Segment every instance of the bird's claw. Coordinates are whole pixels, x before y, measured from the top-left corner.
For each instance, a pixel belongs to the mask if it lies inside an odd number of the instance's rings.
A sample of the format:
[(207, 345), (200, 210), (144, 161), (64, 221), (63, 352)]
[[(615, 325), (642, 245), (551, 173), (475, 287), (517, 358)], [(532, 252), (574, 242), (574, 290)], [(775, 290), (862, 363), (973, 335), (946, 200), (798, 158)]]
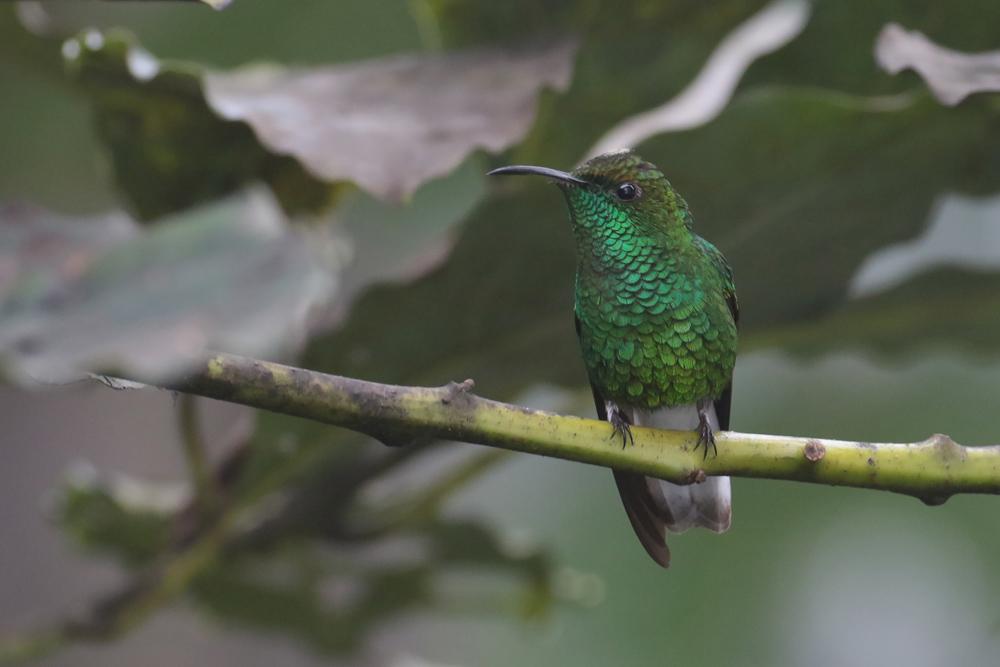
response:
[(698, 429), (699, 435), (698, 440), (695, 446), (695, 452), (700, 447), (704, 445), (703, 459), (707, 459), (709, 447), (711, 447), (715, 456), (719, 455), (714, 434), (707, 411), (699, 409), (699, 420)]
[(634, 439), (631, 432), (631, 422), (627, 415), (616, 405), (608, 405), (608, 420), (612, 425), (614, 429), (611, 437), (613, 439), (620, 433), (622, 437), (623, 444), (623, 448), (628, 444), (634, 444)]

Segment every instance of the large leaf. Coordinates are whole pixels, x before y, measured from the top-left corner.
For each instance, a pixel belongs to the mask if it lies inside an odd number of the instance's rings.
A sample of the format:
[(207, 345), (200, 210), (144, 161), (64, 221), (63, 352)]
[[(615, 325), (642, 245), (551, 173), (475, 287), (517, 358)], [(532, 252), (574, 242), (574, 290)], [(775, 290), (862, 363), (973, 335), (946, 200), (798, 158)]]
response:
[(338, 192), (323, 183), (354, 182), (378, 197), (394, 200), (409, 196), (424, 182), (451, 172), (478, 147), (497, 152), (521, 140), (534, 120), (538, 95), (545, 88), (566, 89), (572, 72), (575, 43), (570, 38), (506, 49), (483, 49), (440, 55), (415, 55), (339, 67), (298, 70), (259, 67), (234, 73), (212, 72), (185, 64), (159, 61), (119, 30), (102, 33), (90, 29), (62, 46), (78, 84), (93, 101), (100, 134), (110, 148), (119, 185), (128, 193), (140, 217), (150, 219), (225, 195), (255, 177), (269, 183), (289, 212), (323, 212)]
[(771, 4), (743, 23), (721, 41), (694, 80), (678, 95), (662, 105), (625, 119), (607, 131), (588, 152), (587, 159), (610, 151), (632, 148), (637, 144), (657, 134), (694, 128), (712, 120), (726, 107), (747, 68), (761, 56), (779, 50), (800, 33), (808, 21), (810, 14), (810, 4), (804, 0), (783, 0)]
[(326, 299), (335, 283), (305, 239), (288, 231), (283, 214), (266, 191), (256, 190), (165, 222), (147, 234), (118, 215), (99, 222), (62, 219), (30, 207), (8, 207), (0, 220), (0, 264), (10, 268), (0, 300), (0, 352), (9, 367), (22, 377), (59, 380), (87, 370), (116, 369), (154, 379), (175, 375), (206, 349), (242, 350), (246, 354), (263, 354), (299, 340), (304, 333), (308, 308)]
[(576, 43), (567, 39), (528, 47), (458, 51), (442, 55), (416, 55), (344, 66), (290, 71), (262, 67), (230, 74), (210, 73), (205, 78), (206, 96), (212, 108), (224, 118), (248, 122), (266, 146), (277, 153), (293, 155), (318, 176), (330, 181), (351, 180), (378, 197), (396, 201), (409, 196), (425, 181), (451, 172), (477, 147), (497, 153), (522, 139), (534, 120), (537, 98), (542, 88), (567, 89), (572, 71)]
[[(541, 185), (525, 189), (509, 184), (495, 184), (494, 196), (471, 215), (447, 262), (437, 271), (409, 286), (375, 288), (357, 303), (342, 331), (314, 341), (303, 360), (305, 366), (387, 382), (429, 384), (473, 376), (478, 391), (497, 398), (511, 398), (527, 384), (545, 379), (574, 384), (585, 382), (572, 324), (573, 241), (559, 192)], [(517, 161), (568, 167), (615, 121), (657, 105), (684, 86), (726, 31), (750, 13), (754, 7), (727, 5), (729, 12), (682, 10), (672, 6), (624, 3), (589, 11), (572, 3), (465, 3), (442, 1), (433, 3), (446, 43), (508, 39), (513, 36), (571, 27), (589, 31), (578, 56), (573, 85), (566, 95), (550, 101), (526, 142), (516, 150)], [(386, 325), (387, 314), (406, 326)]]
[[(661, 135), (640, 146), (641, 153), (661, 166), (692, 207), (696, 230), (721, 248), (732, 262), (743, 313), (743, 349), (792, 344), (791, 334), (803, 323), (821, 321), (842, 311), (858, 314), (850, 292), (852, 278), (872, 252), (918, 235), (925, 226), (935, 198), (952, 191), (985, 194), (999, 190), (997, 158), (1000, 141), (993, 108), (983, 102), (947, 110), (922, 93), (874, 99), (801, 88), (760, 88), (744, 93), (714, 122), (697, 129)], [(375, 289), (356, 305), (347, 327), (311, 346), (303, 362), (309, 366), (390, 382), (435, 383), (472, 376), (483, 393), (504, 399), (536, 380), (584, 383), (572, 328), (573, 245), (559, 191), (542, 183), (497, 183), (492, 198), (471, 217), (448, 262), (439, 271), (410, 286)], [(593, 120), (611, 108), (639, 107), (639, 94), (629, 96), (631, 71), (649, 72), (649, 61), (626, 64), (630, 52), (604, 60), (606, 46), (595, 40), (583, 44), (574, 88), (549, 111), (516, 161), (566, 168), (574, 145), (582, 154)], [(982, 318), (965, 308), (949, 314), (972, 316), (949, 327), (950, 343), (982, 343), (1000, 340), (1000, 330), (985, 335)], [(911, 327), (896, 349), (942, 339), (939, 327)], [(913, 311), (926, 293), (918, 290), (898, 290), (899, 308)], [(793, 347), (819, 352), (836, 347), (836, 340), (808, 338)], [(615, 97), (607, 102), (605, 71), (616, 68), (622, 72)], [(938, 298), (965, 296), (958, 282), (940, 283)], [(385, 326), (387, 313), (406, 327)], [(642, 44), (641, 30), (630, 39)], [(841, 344), (859, 345), (854, 336)]]
[[(1000, 140), (991, 110), (984, 106), (945, 110), (928, 97), (867, 100), (809, 91), (773, 90), (747, 94), (714, 123), (695, 131), (661, 136), (642, 148), (653, 161), (684, 166), (667, 172), (691, 204), (698, 230), (722, 249), (732, 263), (741, 301), (744, 342), (753, 346), (754, 337), (787, 323), (821, 317), (848, 302), (850, 280), (866, 258), (883, 246), (917, 236), (926, 225), (934, 198), (953, 190), (984, 195), (1000, 187), (992, 167)], [(915, 337), (900, 344), (919, 341)]]
[(242, 123), (222, 120), (209, 108), (203, 97), (199, 68), (183, 64), (161, 62), (137, 45), (129, 34), (118, 31), (101, 32), (89, 30), (63, 44), (70, 80), (91, 102), (99, 135), (109, 148), (117, 184), (127, 196), (139, 220), (151, 220), (229, 195), (249, 182), (259, 180), (269, 184), (289, 214), (324, 211), (333, 201), (338, 192), (305, 172), (296, 160), (271, 153), (259, 145), (250, 128)]

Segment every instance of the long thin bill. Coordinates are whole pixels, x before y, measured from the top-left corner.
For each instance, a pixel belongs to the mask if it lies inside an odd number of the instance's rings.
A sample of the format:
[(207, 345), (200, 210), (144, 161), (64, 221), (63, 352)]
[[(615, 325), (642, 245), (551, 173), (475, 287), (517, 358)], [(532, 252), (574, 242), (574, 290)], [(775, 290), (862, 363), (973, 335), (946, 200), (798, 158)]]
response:
[(578, 178), (566, 172), (544, 167), (534, 166), (515, 165), (496, 169), (488, 173), (488, 175), (532, 175), (545, 177), (560, 182), (576, 185), (588, 185), (588, 182)]

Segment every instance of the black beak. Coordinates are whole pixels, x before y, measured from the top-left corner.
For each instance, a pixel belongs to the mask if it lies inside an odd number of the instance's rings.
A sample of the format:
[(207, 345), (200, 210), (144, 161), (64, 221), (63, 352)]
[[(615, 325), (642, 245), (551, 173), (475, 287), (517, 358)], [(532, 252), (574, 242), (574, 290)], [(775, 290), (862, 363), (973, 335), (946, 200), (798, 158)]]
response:
[(541, 176), (563, 183), (580, 186), (590, 185), (587, 181), (577, 178), (566, 172), (556, 170), (544, 167), (532, 166), (524, 166), (519, 165), (513, 166), (502, 167), (492, 171), (487, 175), (534, 175)]

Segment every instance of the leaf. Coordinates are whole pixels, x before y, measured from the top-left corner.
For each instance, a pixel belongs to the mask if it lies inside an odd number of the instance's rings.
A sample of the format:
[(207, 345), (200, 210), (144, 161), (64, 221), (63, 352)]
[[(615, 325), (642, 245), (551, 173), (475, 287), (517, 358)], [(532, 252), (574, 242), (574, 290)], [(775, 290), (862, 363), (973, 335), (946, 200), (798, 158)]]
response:
[(941, 267), (960, 268), (973, 272), (984, 273), (1000, 270), (1000, 228), (996, 223), (1000, 208), (1000, 196), (983, 198), (949, 194), (936, 198), (928, 224), (919, 237), (902, 243), (887, 246), (868, 256), (863, 264), (853, 276), (850, 287), (851, 296), (856, 299), (886, 291), (903, 283), (913, 277)]
[(116, 182), (128, 197), (138, 220), (147, 221), (214, 201), (258, 180), (268, 183), (289, 215), (324, 212), (336, 199), (340, 191), (308, 174), (293, 158), (275, 155), (263, 148), (246, 125), (221, 119), (208, 107), (202, 94), (201, 68), (189, 64), (160, 61), (139, 46), (130, 34), (119, 30), (102, 32), (88, 30), (63, 44), (70, 79), (91, 102), (99, 137), (109, 146)]
[(576, 44), (571, 38), (502, 49), (477, 49), (446, 54), (401, 56), (345, 66), (290, 70), (258, 67), (232, 73), (213, 72), (189, 64), (157, 60), (126, 32), (89, 30), (65, 42), (63, 50), (77, 83), (93, 101), (99, 135), (109, 145), (119, 186), (130, 195), (138, 217), (147, 221), (230, 193), (254, 178), (269, 183), (289, 214), (326, 212), (340, 193), (328, 183), (352, 181), (377, 196), (394, 201), (410, 196), (420, 184), (453, 171), (474, 149), (503, 150), (523, 138), (534, 120), (536, 101), (543, 88), (564, 90), (569, 86)]
[(889, 73), (895, 75), (906, 69), (913, 69), (921, 75), (942, 104), (954, 106), (969, 95), (978, 92), (1000, 92), (1000, 51), (976, 54), (966, 54), (939, 46), (918, 31), (907, 31), (898, 24), (890, 23), (884, 27), (876, 42), (875, 57), (880, 67)]
[[(333, 655), (354, 655), (372, 634), (388, 620), (404, 612), (425, 610), (446, 611), (473, 608), (480, 613), (503, 614), (515, 612), (523, 618), (540, 618), (547, 613), (553, 600), (550, 586), (551, 566), (547, 558), (537, 553), (511, 555), (498, 544), (491, 531), (476, 523), (434, 521), (419, 531), (351, 545), (300, 544), (269, 553), (233, 558), (206, 573), (193, 588), (196, 602), (208, 612), (239, 625), (298, 636), (320, 652)], [(459, 566), (464, 574), (460, 585), (450, 585), (446, 579)], [(491, 585), (496, 575), (504, 575), (499, 587)]]
[(319, 177), (329, 181), (351, 180), (376, 196), (395, 201), (410, 196), (422, 182), (451, 172), (476, 148), (499, 152), (522, 139), (534, 121), (537, 96), (544, 87), (564, 91), (570, 83), (576, 42), (566, 39), (532, 47), (466, 50), (439, 55), (411, 55), (344, 66), (289, 71), (272, 68), (256, 68), (228, 74), (209, 72), (205, 77), (206, 99), (222, 118), (246, 121), (264, 144), (276, 153), (293, 155)]
[[(741, 302), (743, 350), (754, 346), (754, 336), (767, 337), (768, 329), (824, 317), (849, 302), (851, 281), (868, 256), (885, 246), (919, 235), (939, 194), (946, 191), (987, 192), (997, 187), (991, 167), (993, 147), (1000, 145), (991, 112), (980, 107), (959, 112), (942, 109), (926, 98), (862, 99), (798, 90), (773, 90), (746, 94), (714, 123), (690, 132), (665, 135), (647, 143), (642, 149), (654, 162), (667, 154), (685, 167), (673, 176), (673, 183), (691, 204), (697, 230), (715, 243), (731, 261)], [(918, 343), (915, 337), (899, 344)]]
[(910, 2), (906, 3), (850, 1), (839, 3), (813, 3), (813, 16), (800, 37), (781, 50), (762, 58), (747, 73), (740, 87), (748, 89), (754, 86), (780, 84), (816, 87), (860, 95), (885, 95), (912, 89), (914, 81), (908, 77), (891, 77), (874, 67), (872, 54), (881, 31), (890, 23), (899, 23), (933, 36), (936, 41), (964, 51), (980, 51), (997, 48), (996, 31), (992, 29), (992, 23), (997, 17), (997, 5), (990, 2), (966, 2), (953, 4), (948, 12), (942, 12), (934, 2)]
[(70, 473), (58, 493), (54, 515), (63, 528), (83, 549), (113, 555), (127, 568), (134, 568), (151, 563), (169, 543), (173, 512), (179, 508), (184, 497), (176, 488), (158, 487), (122, 477), (112, 484), (101, 481), (87, 464), (78, 464)]
[[(478, 393), (498, 399), (512, 399), (529, 384), (542, 381), (581, 386), (586, 382), (572, 322), (574, 259), (573, 239), (560, 193), (546, 184), (494, 184), (493, 195), (470, 215), (446, 263), (409, 286), (376, 286), (356, 302), (345, 325), (339, 331), (314, 339), (301, 361), (305, 367), (388, 383), (432, 385), (470, 377), (476, 380)], [(588, 37), (581, 45), (572, 87), (565, 95), (549, 99), (528, 139), (516, 150), (516, 162), (570, 167), (610, 124), (665, 100), (692, 77), (719, 40), (754, 8), (732, 4), (724, 19), (714, 11), (691, 10), (681, 22), (670, 5), (605, 4), (590, 17)], [(513, 35), (567, 26), (571, 3), (433, 2), (447, 44), (468, 42), (471, 38), (508, 39)], [(685, 25), (705, 25), (697, 39), (681, 39)]]
[(85, 268), (95, 255), (111, 247), (136, 239), (137, 231), (132, 221), (125, 214), (111, 214), (101, 217), (76, 219), (71, 222), (27, 202), (13, 201), (0, 209), (0, 305), (4, 302), (12, 290), (20, 283), (28, 284), (38, 291), (56, 291), (59, 280), (69, 280)]
[(643, 141), (660, 133), (689, 129), (705, 124), (717, 116), (728, 103), (747, 68), (758, 58), (781, 48), (800, 33), (809, 19), (810, 5), (803, 0), (782, 0), (772, 3), (736, 28), (721, 41), (696, 77), (683, 91), (663, 105), (627, 118), (608, 130), (588, 152), (587, 158), (623, 148), (632, 148)]
[(1000, 274), (946, 268), (920, 275), (891, 290), (849, 302), (823, 316), (763, 332), (753, 343), (756, 347), (777, 347), (801, 355), (813, 355), (818, 351), (837, 349), (864, 350), (877, 353), (881, 358), (896, 360), (925, 358), (928, 351), (955, 350), (993, 356), (997, 353), (997, 336), (1000, 331)]
[(1, 284), (8, 286), (0, 295), (0, 353), (20, 378), (63, 380), (85, 370), (119, 370), (149, 379), (161, 379), (182, 372), (187, 362), (208, 349), (229, 349), (257, 355), (291, 343), (304, 333), (307, 308), (328, 298), (334, 283), (301, 236), (287, 232), (283, 215), (267, 192), (256, 190), (166, 221), (145, 234), (115, 215), (103, 222), (62, 219), (30, 209), (0, 215), (0, 266), (13, 268)]
[[(793, 344), (784, 333), (804, 323), (819, 322), (852, 305), (849, 285), (870, 253), (919, 234), (939, 193), (954, 190), (981, 193), (995, 189), (1000, 140), (989, 108), (946, 109), (923, 97), (862, 99), (811, 90), (775, 89), (744, 93), (714, 121), (696, 130), (661, 135), (640, 147), (640, 153), (663, 167), (692, 207), (695, 230), (718, 245), (732, 262), (743, 314), (741, 350)], [(534, 382), (586, 385), (572, 324), (573, 241), (560, 193), (546, 183), (498, 183), (490, 200), (473, 213), (446, 264), (410, 286), (375, 288), (357, 302), (343, 330), (314, 341), (302, 361), (307, 367), (385, 382), (431, 385), (473, 377), (481, 395), (507, 400)], [(1000, 330), (984, 335), (978, 315), (966, 331), (956, 323), (953, 340), (1000, 341)], [(920, 327), (896, 342), (899, 347), (923, 345)], [(828, 338), (809, 348), (814, 353), (831, 350), (837, 341)], [(913, 306), (918, 306), (920, 292), (905, 292)], [(553, 114), (568, 122), (566, 110)]]

